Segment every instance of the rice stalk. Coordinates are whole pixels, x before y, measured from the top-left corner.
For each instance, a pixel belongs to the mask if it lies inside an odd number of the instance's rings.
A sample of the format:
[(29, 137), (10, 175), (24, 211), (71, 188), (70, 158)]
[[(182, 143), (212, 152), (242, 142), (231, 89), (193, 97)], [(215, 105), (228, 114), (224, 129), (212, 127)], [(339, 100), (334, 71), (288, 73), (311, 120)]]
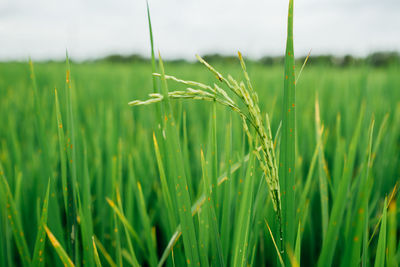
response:
[[(249, 78), (246, 86), (243, 82), (239, 82), (229, 75), (227, 79), (197, 54), (197, 59), (211, 71), (217, 78), (224, 85), (235, 95), (239, 98), (240, 102), (235, 101), (229, 96), (228, 92), (216, 84), (212, 86), (201, 83), (179, 79), (170, 75), (165, 75), (165, 79), (189, 86), (183, 91), (172, 91), (168, 92), (168, 98), (175, 99), (189, 99), (216, 102), (231, 109), (239, 115), (243, 123), (243, 127), (248, 137), (254, 145), (260, 142), (261, 148), (254, 151), (264, 173), (268, 184), (274, 208), (279, 217), (280, 211), (280, 195), (278, 174), (275, 153), (274, 144), (271, 133), (269, 120), (263, 121), (260, 109), (258, 103), (258, 98), (257, 94), (252, 88)], [(136, 100), (129, 102), (130, 106), (148, 105), (166, 100), (163, 95), (156, 93), (151, 93), (148, 100)], [(239, 52), (239, 56), (245, 77), (248, 77), (241, 54)], [(258, 135), (255, 136), (250, 133), (248, 125), (252, 125)], [(162, 76), (155, 72), (154, 76)]]

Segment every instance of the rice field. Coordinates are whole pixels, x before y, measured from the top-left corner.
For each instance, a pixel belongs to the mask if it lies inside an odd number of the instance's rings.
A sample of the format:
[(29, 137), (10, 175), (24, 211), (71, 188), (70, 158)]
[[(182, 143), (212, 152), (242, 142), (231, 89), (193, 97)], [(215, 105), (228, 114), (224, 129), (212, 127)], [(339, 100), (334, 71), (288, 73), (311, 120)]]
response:
[(398, 182), (400, 175), (400, 64), (377, 68), (367, 64), (339, 67), (308, 63), (302, 68), (304, 62), (295, 59), (293, 53), (292, 22), (289, 14), (288, 40), (284, 64), (264, 65), (239, 54), (237, 62), (213, 62), (211, 66), (199, 56), (196, 63), (164, 61), (153, 53), (152, 61), (128, 63), (94, 62), (88, 63), (62, 62), (40, 62), (0, 63), (0, 266), (322, 266), (398, 266), (400, 262), (400, 242)]

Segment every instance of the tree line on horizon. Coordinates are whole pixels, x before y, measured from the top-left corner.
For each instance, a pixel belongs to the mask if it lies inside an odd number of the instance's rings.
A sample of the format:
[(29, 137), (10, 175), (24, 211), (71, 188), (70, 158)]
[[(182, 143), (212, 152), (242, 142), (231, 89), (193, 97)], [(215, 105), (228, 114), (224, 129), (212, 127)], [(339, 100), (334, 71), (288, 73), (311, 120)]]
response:
[[(344, 56), (338, 56), (330, 54), (313, 55), (311, 54), (308, 60), (309, 64), (316, 64), (321, 65), (342, 67), (362, 65), (366, 64), (375, 67), (383, 67), (393, 65), (400, 65), (400, 53), (391, 51), (383, 51), (381, 52), (374, 52), (365, 57), (359, 57), (348, 54)], [(102, 58), (89, 61), (92, 62), (106, 62), (121, 63), (144, 62), (148, 61), (151, 59), (138, 54), (125, 55), (113, 54)], [(202, 56), (207, 62), (216, 63), (214, 62), (227, 63), (236, 63), (237, 57), (233, 55), (224, 55), (215, 53), (213, 54), (209, 54)], [(284, 56), (264, 56), (258, 59), (250, 59), (250, 61), (264, 65), (283, 65), (284, 61)], [(174, 59), (172, 60), (165, 60), (167, 61), (177, 63), (189, 63), (191, 62), (184, 59)], [(306, 57), (306, 56), (296, 58), (296, 61), (303, 63)]]

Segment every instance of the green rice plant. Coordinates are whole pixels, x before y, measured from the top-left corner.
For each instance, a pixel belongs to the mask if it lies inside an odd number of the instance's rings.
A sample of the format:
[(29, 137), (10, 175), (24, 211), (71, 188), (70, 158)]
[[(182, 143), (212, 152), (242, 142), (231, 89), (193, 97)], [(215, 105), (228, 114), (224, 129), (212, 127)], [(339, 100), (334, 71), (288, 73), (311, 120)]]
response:
[[(147, 6), (150, 39), (151, 59), (130, 64), (104, 61), (96, 62), (58, 62), (32, 63), (0, 62), (0, 160), (2, 167), (0, 181), (0, 266), (154, 266), (320, 266), (398, 266), (400, 251), (397, 235), (399, 207), (398, 184), (400, 160), (400, 122), (399, 65), (375, 68), (363, 62), (348, 67), (324, 66), (311, 59), (310, 67), (305, 70), (306, 58), (296, 78), (294, 66), (302, 63), (293, 56), (293, 1), (289, 2), (286, 60), (270, 65), (254, 60), (244, 60), (239, 52), (239, 64), (197, 57), (201, 64), (156, 60), (150, 10)], [(126, 105), (126, 99), (144, 99), (150, 92), (150, 100), (130, 102), (133, 106), (154, 103), (154, 111), (150, 107), (129, 109)], [(164, 63), (169, 72), (180, 75), (164, 75)], [(383, 207), (383, 196), (391, 190)], [(376, 131), (373, 123), (381, 125)], [(71, 81), (71, 67), (75, 73)]]
[[(144, 101), (136, 100), (130, 102), (130, 105), (144, 105), (158, 102), (170, 98), (187, 98), (214, 101), (229, 107), (240, 115), (243, 123), (243, 128), (247, 135), (250, 144), (255, 145), (257, 141), (261, 143), (260, 149), (255, 149), (254, 152), (260, 162), (270, 190), (270, 195), (273, 201), (274, 208), (279, 220), (280, 218), (280, 202), (279, 183), (277, 175), (277, 167), (272, 137), (267, 115), (266, 122), (267, 127), (264, 126), (260, 110), (258, 106), (258, 97), (251, 84), (244, 62), (239, 52), (239, 58), (247, 83), (248, 90), (243, 82), (239, 83), (230, 76), (226, 79), (216, 70), (210, 65), (198, 56), (199, 61), (205, 65), (211, 72), (215, 74), (220, 81), (226, 85), (235, 96), (241, 100), (241, 104), (245, 106), (247, 110), (243, 110), (239, 106), (222, 88), (215, 84), (213, 87), (197, 82), (181, 80), (172, 76), (165, 75), (165, 78), (189, 86), (199, 87), (195, 89), (188, 87), (186, 91), (177, 91), (169, 92), (167, 98), (160, 94), (150, 94), (151, 99)], [(248, 232), (244, 231), (244, 236), (237, 237), (236, 249), (240, 249), (242, 256), (236, 256), (231, 260), (236, 264), (245, 264), (246, 249), (240, 247), (243, 243), (247, 243)], [(245, 207), (250, 206), (252, 195), (246, 195)], [(255, 137), (250, 131), (248, 124), (252, 125), (256, 133)], [(245, 190), (249, 190), (253, 186), (247, 185)], [(212, 137), (215, 143), (215, 131)], [(250, 221), (246, 222), (244, 225), (249, 225)], [(156, 74), (154, 75), (163, 77), (163, 75)], [(208, 261), (203, 257), (203, 262)], [(214, 121), (214, 130), (215, 128), (215, 119)], [(215, 156), (213, 162), (216, 161)], [(244, 206), (241, 210), (245, 209)]]
[[(358, 266), (360, 263), (361, 258), (360, 258), (362, 246), (366, 239), (367, 233), (364, 233), (366, 227), (368, 227), (368, 220), (366, 217), (366, 213), (368, 209), (368, 200), (370, 197), (372, 186), (372, 182), (370, 178), (370, 169), (372, 166), (371, 157), (372, 139), (375, 120), (372, 120), (368, 132), (368, 141), (363, 165), (363, 169), (359, 176), (358, 181), (359, 190), (357, 193), (353, 193), (355, 205), (353, 209), (354, 210), (350, 216), (353, 216), (347, 221), (351, 222), (351, 233), (346, 234), (352, 237), (352, 242), (348, 242), (345, 247), (345, 251), (343, 257), (342, 265)], [(364, 254), (367, 250), (367, 245), (363, 250)]]
[(160, 56), (159, 58), (159, 67), (161, 71), (161, 80), (163, 96), (165, 96), (164, 108), (165, 114), (164, 126), (166, 138), (166, 147), (167, 145), (166, 154), (169, 156), (168, 163), (175, 163), (174, 170), (175, 170), (174, 179), (174, 183), (176, 198), (176, 203), (182, 228), (182, 233), (187, 265), (197, 265), (199, 262), (198, 245), (193, 221), (190, 208), (191, 206), (191, 199), (188, 190), (187, 181), (182, 158), (182, 153), (179, 142), (177, 128), (168, 96), (169, 95), (163, 64)]
[[(244, 129), (252, 143), (258, 141), (261, 143), (261, 149), (255, 149), (256, 156), (259, 160), (271, 192), (270, 194), (274, 204), (274, 208), (278, 211), (278, 207), (280, 207), (279, 196), (279, 182), (277, 176), (277, 171), (275, 155), (269, 122), (265, 128), (261, 115), (260, 110), (257, 104), (258, 100), (257, 93), (252, 89), (246, 89), (246, 85), (242, 82), (239, 83), (229, 75), (227, 79), (199, 56), (197, 56), (198, 60), (202, 63), (224, 84), (241, 100), (241, 104), (245, 104), (246, 110), (240, 108), (238, 104), (231, 98), (226, 91), (216, 84), (212, 87), (198, 82), (182, 80), (173, 76), (165, 75), (165, 79), (174, 81), (190, 87), (183, 91), (176, 91), (168, 92), (168, 98), (160, 94), (150, 94), (150, 99), (144, 101), (136, 100), (129, 102), (130, 106), (146, 105), (160, 102), (169, 98), (176, 99), (189, 99), (210, 101), (214, 101), (230, 108), (234, 111), (238, 113), (242, 120)], [(256, 131), (257, 136), (253, 136), (249, 131), (248, 124), (252, 125)], [(154, 76), (162, 77), (159, 73)], [(239, 52), (239, 58), (242, 62), (241, 56)], [(191, 88), (196, 86), (198, 89)]]
[(360, 113), (353, 136), (349, 147), (348, 158), (345, 164), (343, 174), (338, 186), (337, 192), (334, 196), (333, 206), (331, 211), (326, 237), (323, 243), (321, 253), (318, 262), (318, 266), (331, 266), (333, 259), (335, 249), (338, 238), (339, 230), (343, 219), (346, 206), (345, 204), (348, 197), (348, 192), (351, 181), (352, 173), (354, 166), (357, 144), (358, 144), (361, 128), (362, 120), (364, 115), (365, 109), (365, 105), (363, 105), (360, 111)]
[[(223, 83), (239, 98), (246, 107), (247, 111), (240, 109), (239, 104), (235, 103), (233, 99), (220, 87), (216, 83), (213, 87), (197, 82), (181, 80), (172, 76), (165, 75), (165, 78), (189, 86), (193, 86), (201, 89), (195, 89), (188, 87), (186, 91), (174, 91), (168, 93), (168, 98), (194, 99), (198, 100), (215, 101), (230, 108), (239, 114), (242, 120), (244, 129), (251, 143), (260, 141), (261, 145), (261, 149), (254, 150), (258, 158), (269, 186), (271, 198), (273, 199), (274, 208), (277, 212), (279, 219), (280, 196), (279, 191), (276, 162), (269, 122), (267, 121), (267, 127), (264, 126), (259, 107), (258, 106), (258, 98), (256, 92), (253, 90), (244, 65), (240, 52), (239, 57), (246, 77), (249, 89), (248, 90), (243, 82), (239, 83), (230, 76), (227, 79), (200, 57), (198, 56), (198, 60), (206, 66)], [(167, 99), (163, 95), (152, 93), (150, 99), (145, 101), (136, 100), (129, 103), (131, 106), (144, 105), (160, 102), (162, 100)], [(252, 125), (258, 134), (254, 137), (249, 131), (248, 124)], [(158, 73), (156, 76), (160, 76)]]
[[(162, 266), (171, 252), (172, 252), (173, 247), (176, 243), (182, 234), (181, 229), (181, 225), (179, 224), (177, 228), (171, 237), (169, 241), (167, 246), (164, 251), (159, 262), (158, 266)], [(230, 173), (223, 173), (220, 177), (219, 175), (217, 186), (219, 186), (227, 181), (228, 181), (228, 176), (232, 176), (241, 166), (241, 165), (249, 160), (249, 155), (246, 155), (241, 162), (237, 162), (231, 166), (230, 171)], [(196, 215), (199, 212), (206, 201), (206, 196), (205, 191), (197, 200), (193, 205), (191, 208), (192, 214), (192, 216)]]

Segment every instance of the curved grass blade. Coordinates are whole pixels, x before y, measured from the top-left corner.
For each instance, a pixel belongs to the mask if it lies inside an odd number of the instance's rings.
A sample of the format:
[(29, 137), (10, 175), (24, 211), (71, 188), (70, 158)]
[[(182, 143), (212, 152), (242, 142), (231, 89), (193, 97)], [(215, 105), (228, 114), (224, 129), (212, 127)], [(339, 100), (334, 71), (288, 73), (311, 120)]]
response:
[(360, 113), (352, 139), (349, 147), (348, 158), (345, 165), (342, 177), (338, 185), (337, 191), (334, 196), (333, 205), (328, 226), (326, 237), (323, 243), (321, 253), (318, 260), (318, 267), (324, 267), (331, 266), (337, 242), (338, 238), (339, 230), (340, 229), (346, 207), (346, 202), (348, 198), (348, 191), (351, 181), (355, 160), (357, 144), (358, 144), (361, 130), (361, 127), (365, 110), (365, 104), (363, 104), (361, 108)]
[(295, 255), (294, 253), (295, 259), (298, 265), (300, 264), (301, 248), (301, 223), (299, 222), (297, 233), (295, 248)]
[(249, 236), (252, 219), (253, 215), (252, 210), (254, 207), (253, 203), (254, 189), (254, 172), (255, 174), (254, 165), (254, 159), (255, 155), (252, 153), (249, 160), (247, 167), (245, 178), (243, 179), (244, 184), (242, 192), (238, 193), (240, 197), (238, 201), (239, 210), (236, 222), (237, 227), (234, 232), (232, 253), (232, 257), (231, 262), (232, 266), (247, 266), (248, 248)]
[(59, 101), (58, 96), (57, 89), (55, 89), (55, 102), (56, 112), (58, 136), (59, 145), (61, 173), (62, 191), (64, 202), (64, 207), (66, 212), (68, 209), (68, 191), (67, 178), (66, 157), (65, 152), (66, 148), (65, 137), (63, 127), (62, 118), (61, 114)]
[(101, 243), (96, 236), (93, 236), (93, 239), (95, 243), (95, 246), (97, 246), (102, 254), (106, 260), (109, 266), (112, 267), (117, 267), (116, 263), (113, 260), (109, 254)]
[(76, 146), (74, 128), (74, 119), (72, 105), (72, 90), (71, 73), (69, 60), (68, 53), (66, 55), (66, 80), (65, 87), (66, 95), (67, 117), (67, 137), (70, 142), (66, 145), (66, 149), (68, 161), (68, 169), (70, 170), (70, 174), (67, 180), (67, 189), (70, 193), (67, 195), (68, 199), (68, 203), (66, 213), (67, 218), (68, 234), (68, 247), (72, 258), (78, 257), (78, 243), (76, 242), (77, 236), (77, 218), (76, 187), (77, 176), (76, 165)]
[(215, 209), (215, 203), (212, 192), (212, 188), (216, 188), (217, 187), (212, 187), (211, 182), (207, 174), (206, 162), (205, 161), (203, 151), (201, 151), (201, 158), (204, 188), (205, 194), (207, 199), (206, 204), (208, 211), (208, 218), (211, 230), (210, 228), (212, 237), (211, 239), (217, 251), (212, 253), (215, 255), (215, 253), (217, 257), (216, 266), (224, 266), (224, 262), (222, 250), (221, 240), (218, 228), (218, 223), (216, 214)]
[(227, 169), (227, 180), (224, 186), (223, 197), (223, 206), (221, 218), (221, 227), (220, 227), (222, 247), (223, 249), (224, 262), (227, 262), (228, 258), (228, 254), (230, 250), (232, 223), (231, 225), (232, 209), (232, 192), (234, 192), (233, 185), (233, 175), (231, 175), (232, 159), (232, 133), (233, 129), (232, 124), (232, 115), (230, 114), (228, 123), (226, 127), (225, 150), (225, 158)]
[(299, 73), (296, 79), (295, 83), (297, 84), (299, 79), (301, 76), (303, 69), (304, 69), (309, 58), (311, 53), (311, 48), (307, 56), (304, 61)]
[(275, 248), (279, 261), (281, 265), (282, 266), (284, 267), (285, 265), (285, 264), (282, 257), (281, 253), (276, 243), (271, 230), (265, 218), (265, 223), (269, 232), (271, 238)]
[[(147, 14), (148, 20), (149, 34), (150, 38), (151, 54), (152, 73), (156, 73), (157, 72), (156, 67), (156, 62), (154, 48), (154, 44), (152, 28), (150, 13), (150, 10), (149, 5), (147, 0), (146, 2)], [(159, 93), (159, 91), (157, 85), (157, 78), (152, 75), (153, 88), (153, 92), (155, 93)], [(161, 118), (160, 116), (157, 117)]]
[(187, 264), (190, 266), (199, 264), (199, 252), (195, 228), (190, 208), (192, 205), (187, 185), (188, 185), (183, 162), (181, 146), (179, 139), (179, 135), (168, 94), (168, 89), (164, 71), (164, 67), (160, 54), (159, 57), (159, 66), (161, 74), (162, 93), (164, 96), (165, 125), (166, 143), (166, 155), (168, 155), (170, 166), (175, 173), (173, 177), (177, 206), (180, 222), (182, 226), (182, 234), (186, 259)]
[(320, 144), (321, 143), (318, 143), (315, 149), (311, 160), (309, 169), (307, 174), (305, 183), (302, 189), (302, 192), (300, 198), (298, 202), (298, 207), (296, 211), (297, 213), (297, 220), (295, 221), (298, 221), (303, 224), (304, 227), (307, 217), (307, 210), (308, 205), (307, 201), (309, 201), (310, 200), (312, 196), (309, 196), (309, 192), (313, 190), (311, 190), (313, 181), (315, 180), (312, 179), (317, 159), (318, 153), (318, 148)]
[(23, 266), (30, 266), (31, 262), (31, 258), (23, 230), (20, 216), (15, 205), (14, 200), (4, 173), (2, 166), (0, 162), (0, 192), (3, 197), (3, 201), (5, 201), (4, 205), (6, 208), (8, 221), (10, 223), (14, 238)]
[[(127, 253), (124, 253), (125, 250), (122, 251), (122, 256), (126, 257), (125, 258), (129, 257), (129, 261), (133, 267), (138, 267), (140, 266), (137, 259), (135, 251), (133, 247), (130, 235), (125, 224), (123, 224), (125, 233), (130, 255), (129, 254), (125, 256), (123, 256)], [(119, 209), (121, 214), (124, 215), (123, 210), (121, 198), (118, 187), (116, 187), (116, 197)], [(141, 248), (143, 248), (139, 246), (141, 245), (138, 246)]]
[[(342, 263), (351, 266), (358, 266), (360, 263), (360, 256), (362, 244), (361, 241), (362, 238), (363, 243), (368, 240), (364, 240), (366, 237), (364, 232), (366, 227), (368, 227), (368, 203), (370, 196), (373, 181), (369, 178), (370, 174), (370, 170), (372, 167), (372, 143), (374, 124), (374, 120), (372, 120), (370, 125), (368, 134), (369, 138), (367, 148), (367, 155), (364, 166), (365, 170), (361, 181), (359, 186), (359, 190), (356, 208), (355, 222), (352, 223), (356, 225), (350, 237), (351, 242), (347, 243), (348, 248), (345, 254), (345, 261), (347, 261)], [(348, 252), (351, 255), (346, 255)], [(366, 254), (366, 251), (362, 252)]]
[(41, 216), (38, 233), (36, 239), (33, 256), (32, 262), (32, 266), (44, 266), (44, 260), (43, 256), (45, 246), (46, 234), (44, 227), (46, 224), (47, 226), (48, 210), (49, 195), (50, 187), (50, 179), (49, 179), (45, 198), (43, 202), (43, 204)]
[(149, 257), (150, 265), (155, 267), (157, 264), (157, 257), (155, 240), (152, 238), (151, 233), (151, 224), (150, 219), (147, 213), (146, 206), (142, 190), (141, 185), (138, 181), (137, 184), (138, 192), (137, 197), (139, 208), (139, 213), (142, 220), (142, 224), (144, 228), (147, 250), (149, 254), (150, 258)]
[(122, 257), (121, 240), (119, 232), (119, 222), (115, 213), (114, 212), (113, 221), (113, 227), (114, 225), (113, 234), (112, 232), (113, 237), (112, 237), (115, 243), (114, 250), (115, 248), (115, 252), (116, 262), (117, 266), (122, 267)]
[(295, 255), (290, 247), (287, 247), (287, 253), (289, 258), (290, 264), (291, 267), (300, 267), (299, 262), (297, 260)]
[(60, 258), (60, 259), (64, 265), (64, 266), (69, 267), (73, 267), (75, 266), (63, 248), (55, 237), (47, 227), (48, 226), (44, 226), (44, 228), (50, 241), (57, 253)]
[(142, 242), (137, 233), (131, 225), (125, 216), (111, 199), (107, 198), (106, 199), (107, 201), (110, 206), (114, 211), (117, 216), (126, 228), (127, 230), (131, 235), (137, 242), (139, 246), (143, 251), (144, 249)]
[[(78, 185), (76, 191), (78, 192), (77, 196), (78, 200), (78, 212), (80, 220), (81, 238), (82, 245), (83, 262), (90, 266), (94, 266), (94, 258), (92, 246), (93, 226), (92, 216), (91, 209), (91, 201), (90, 180), (88, 167), (87, 146), (86, 141), (83, 137), (83, 170), (84, 174), (81, 182), (82, 188), (82, 201), (81, 203)], [(85, 136), (84, 132), (82, 130), (82, 136)]]
[(374, 267), (383, 267), (385, 266), (386, 248), (386, 241), (387, 221), (387, 196), (384, 201), (382, 220), (380, 230), (376, 255)]
[[(157, 267), (161, 267), (167, 259), (173, 248), (173, 247), (180, 237), (182, 233), (181, 230), (181, 225), (179, 224), (176, 229), (163, 253)], [(193, 216), (198, 213), (198, 212), (202, 206), (205, 202), (206, 198), (205, 194), (203, 193), (193, 205), (191, 208), (192, 216)], [(234, 173), (240, 168), (242, 164), (248, 161), (249, 159), (250, 154), (246, 154), (248, 155), (244, 156), (243, 160), (240, 160), (231, 166), (230, 173), (231, 176)], [(220, 186), (223, 183), (228, 180), (227, 175), (227, 173), (223, 173), (218, 179), (218, 184), (216, 185)]]
[(319, 107), (318, 94), (315, 100), (315, 119), (316, 141), (320, 144), (318, 147), (318, 165), (319, 177), (320, 199), (321, 205), (322, 227), (322, 234), (323, 240), (325, 239), (328, 226), (329, 216), (329, 205), (328, 184), (328, 180), (327, 167), (325, 159), (322, 141), (322, 129), (320, 117), (320, 111)]
[[(390, 204), (391, 204), (394, 197), (397, 193), (398, 189), (398, 182), (397, 182), (392, 190), (390, 195), (389, 196), (388, 203), (386, 207), (387, 210)], [(371, 236), (368, 242), (368, 246), (372, 241), (372, 240), (377, 232), (380, 224), (382, 220), (383, 216), (383, 214), (379, 217), (378, 221), (375, 226)]]
[(164, 166), (161, 155), (156, 136), (153, 132), (153, 140), (156, 157), (158, 166), (161, 185), (162, 194), (164, 199), (164, 205), (166, 206), (167, 210), (168, 218), (171, 230), (172, 231), (176, 224), (176, 219), (174, 215), (175, 213), (173, 208), (173, 204), (171, 196), (166, 177)]
[[(212, 119), (211, 136), (212, 134), (211, 141), (211, 146), (212, 176), (210, 180), (211, 184), (210, 185), (216, 189), (211, 191), (211, 196), (214, 202), (214, 214), (210, 213), (209, 212), (209, 216), (213, 216), (220, 213), (218, 207), (222, 206), (221, 205), (217, 205), (220, 198), (220, 194), (219, 193), (220, 189), (216, 186), (218, 177), (218, 165), (217, 132), (217, 113), (216, 109), (217, 107), (217, 103), (215, 100), (212, 106)], [(220, 258), (221, 262), (222, 264), (223, 260), (224, 259)], [(217, 220), (216, 216), (214, 220)], [(214, 230), (218, 230), (218, 227), (217, 228)], [(202, 171), (206, 171), (205, 169)], [(218, 255), (221, 256), (222, 254)], [(218, 221), (217, 224), (218, 225)]]
[(343, 163), (345, 147), (345, 142), (341, 135), (341, 117), (339, 112), (336, 117), (336, 126), (335, 124), (336, 132), (336, 141), (335, 146), (336, 144), (335, 154), (333, 163), (332, 178), (333, 190), (333, 194), (337, 194), (336, 193), (340, 180), (341, 175), (342, 176)]
[[(210, 265), (209, 255), (210, 241), (210, 236), (209, 231), (210, 225), (209, 214), (208, 216), (209, 211), (206, 204), (205, 208), (201, 208), (198, 213), (197, 215), (198, 221), (198, 234), (199, 250), (200, 262), (200, 266), (205, 267), (209, 267)], [(212, 258), (215, 255), (211, 255)]]
[(94, 236), (92, 236), (93, 250), (94, 259), (96, 266), (97, 267), (102, 267), (102, 266), (99, 256), (95, 242)]
[(399, 259), (396, 255), (396, 247), (398, 243), (399, 245), (397, 238), (397, 233), (398, 225), (396, 216), (397, 210), (396, 199), (393, 199), (391, 203), (389, 204), (387, 218), (388, 216), (388, 230), (387, 237), (388, 263), (387, 261), (388, 266), (398, 266), (398, 263)]

